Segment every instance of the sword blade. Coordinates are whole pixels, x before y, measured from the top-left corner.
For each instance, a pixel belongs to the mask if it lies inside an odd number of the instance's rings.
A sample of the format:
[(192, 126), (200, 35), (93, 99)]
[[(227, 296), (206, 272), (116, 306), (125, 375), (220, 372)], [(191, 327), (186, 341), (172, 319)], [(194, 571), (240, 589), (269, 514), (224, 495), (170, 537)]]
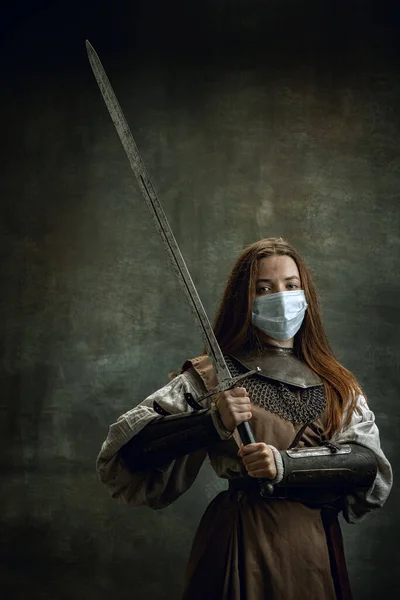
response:
[(219, 380), (232, 377), (229, 370), (210, 323), (205, 310), (198, 294), (160, 202), (139, 152), (128, 124), (100, 60), (90, 43), (86, 41), (87, 52), (92, 69), (105, 102), (120, 139), (147, 205), (154, 220), (155, 225), (163, 241), (173, 268), (201, 333), (207, 352), (213, 363)]
[[(152, 216), (157, 230), (162, 238), (173, 268), (192, 312), (201, 335), (208, 355), (212, 361), (219, 383), (233, 379), (206, 313), (174, 236), (164, 211), (151, 181), (128, 124), (100, 60), (92, 45), (86, 39), (86, 46), (90, 64), (106, 105), (141, 191)], [(237, 427), (244, 444), (254, 443), (255, 440), (248, 422), (243, 422)]]

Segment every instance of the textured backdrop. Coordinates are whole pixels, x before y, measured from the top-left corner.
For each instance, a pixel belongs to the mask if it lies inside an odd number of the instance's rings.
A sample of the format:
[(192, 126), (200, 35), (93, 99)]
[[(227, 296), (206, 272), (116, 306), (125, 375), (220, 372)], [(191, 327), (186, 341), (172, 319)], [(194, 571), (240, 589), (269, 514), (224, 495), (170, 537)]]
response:
[[(376, 414), (385, 450), (396, 471), (398, 462), (399, 290), (400, 81), (398, 73), (398, 15), (383, 2), (321, 2), (218, 0), (201, 2), (144, 0), (140, 2), (39, 2), (28, 8), (10, 8), (2, 22), (2, 153), (0, 248), (1, 407), (0, 590), (4, 599), (103, 600), (110, 598), (145, 600), (178, 599), (185, 563), (196, 526), (207, 504), (224, 485), (205, 464), (193, 488), (170, 508), (157, 512), (118, 505), (97, 480), (93, 463), (111, 422), (167, 381), (168, 373), (201, 351), (201, 341), (175, 281), (89, 67), (84, 46), (85, 37), (95, 46), (114, 86), (202, 298), (211, 318), (234, 260), (244, 246), (264, 236), (287, 236), (309, 262), (321, 292), (324, 321), (335, 355), (358, 376)], [(355, 600), (398, 597), (399, 494), (396, 485), (384, 510), (357, 526), (344, 525), (345, 543)]]

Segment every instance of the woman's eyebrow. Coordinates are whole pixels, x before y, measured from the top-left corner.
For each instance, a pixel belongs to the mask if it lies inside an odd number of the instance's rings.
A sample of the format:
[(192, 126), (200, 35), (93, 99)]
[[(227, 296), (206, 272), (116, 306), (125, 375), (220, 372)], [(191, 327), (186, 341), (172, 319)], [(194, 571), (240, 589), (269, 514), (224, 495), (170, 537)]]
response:
[[(272, 283), (273, 281), (272, 279), (266, 278), (259, 278), (261, 279), (257, 279), (256, 283), (266, 282), (268, 283)], [(283, 280), (286, 281), (296, 279), (300, 282), (299, 277), (298, 277), (294, 275), (293, 276), (287, 277)]]

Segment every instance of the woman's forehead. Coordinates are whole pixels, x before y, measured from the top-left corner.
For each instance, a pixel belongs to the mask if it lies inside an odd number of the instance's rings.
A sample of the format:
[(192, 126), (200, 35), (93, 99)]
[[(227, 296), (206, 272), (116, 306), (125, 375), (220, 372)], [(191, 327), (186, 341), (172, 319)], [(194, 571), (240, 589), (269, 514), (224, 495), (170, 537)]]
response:
[(257, 269), (257, 279), (267, 279), (275, 277), (281, 277), (286, 278), (295, 276), (300, 277), (299, 271), (295, 261), (289, 256), (283, 255), (272, 255), (274, 256), (265, 257), (258, 260)]

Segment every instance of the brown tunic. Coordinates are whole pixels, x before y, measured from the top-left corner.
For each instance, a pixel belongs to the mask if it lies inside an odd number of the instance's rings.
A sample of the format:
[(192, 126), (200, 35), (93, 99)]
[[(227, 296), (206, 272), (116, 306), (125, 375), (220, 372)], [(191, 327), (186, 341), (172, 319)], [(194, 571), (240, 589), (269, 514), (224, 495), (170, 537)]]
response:
[[(202, 518), (195, 537), (189, 559), (185, 577), (183, 600), (306, 600), (336, 600), (331, 573), (327, 544), (320, 509), (310, 507), (298, 502), (275, 499), (266, 499), (260, 496), (256, 488), (243, 491), (230, 490), (222, 492), (211, 502)], [(258, 406), (253, 404), (251, 424), (256, 440), (275, 446), (279, 451), (288, 448), (300, 427)], [(222, 456), (232, 464), (232, 477), (237, 477), (239, 470), (242, 477), (248, 477), (241, 460), (237, 455), (238, 448), (234, 440), (230, 439), (216, 444), (207, 449), (212, 462)], [(214, 372), (208, 362), (201, 357), (187, 363), (185, 367), (193, 366), (209, 390), (216, 382)], [(323, 440), (321, 422), (317, 431), (303, 436), (300, 445), (316, 445)]]
[[(293, 502), (263, 499), (256, 492), (223, 492), (212, 501), (202, 520), (194, 542), (186, 574), (184, 599), (213, 599), (286, 600), (316, 598), (323, 600), (335, 598), (330, 577), (326, 545), (319, 517), (319, 510)], [(96, 461), (98, 476), (113, 498), (132, 507), (143, 506), (160, 509), (169, 505), (189, 489), (196, 477), (207, 454), (205, 449), (177, 458), (163, 467), (143, 472), (134, 473), (127, 469), (119, 453), (120, 448), (157, 416), (154, 406), (155, 401), (171, 415), (193, 410), (184, 398), (184, 393), (191, 393), (196, 400), (202, 396), (205, 388), (215, 384), (215, 377), (203, 357), (192, 361), (197, 370), (191, 368), (123, 414), (111, 425)], [(373, 485), (367, 490), (355, 490), (343, 498), (343, 516), (349, 523), (357, 523), (384, 504), (392, 486), (392, 469), (382, 450), (374, 415), (361, 394), (349, 425), (343, 425), (332, 441), (339, 443), (358, 443), (371, 450), (377, 460), (378, 472)], [(298, 429), (297, 425), (282, 418), (255, 406), (252, 425), (258, 438), (281, 449), (289, 445)], [(232, 439), (207, 449), (212, 466), (218, 476), (230, 479), (243, 475), (242, 462), (237, 456), (237, 447)], [(345, 585), (337, 588), (337, 600), (348, 600), (352, 596), (346, 581), (346, 572), (337, 519), (333, 517), (327, 541), (330, 550), (335, 549), (336, 560), (332, 562), (332, 574), (336, 584), (338, 580), (336, 566), (341, 566), (341, 580)], [(323, 439), (319, 430), (309, 436), (303, 435), (301, 445), (314, 445)], [(219, 423), (214, 421), (222, 440), (227, 438)], [(201, 403), (208, 408), (213, 406), (209, 398)], [(324, 511), (324, 525), (328, 520)], [(212, 410), (213, 420), (216, 413)]]

